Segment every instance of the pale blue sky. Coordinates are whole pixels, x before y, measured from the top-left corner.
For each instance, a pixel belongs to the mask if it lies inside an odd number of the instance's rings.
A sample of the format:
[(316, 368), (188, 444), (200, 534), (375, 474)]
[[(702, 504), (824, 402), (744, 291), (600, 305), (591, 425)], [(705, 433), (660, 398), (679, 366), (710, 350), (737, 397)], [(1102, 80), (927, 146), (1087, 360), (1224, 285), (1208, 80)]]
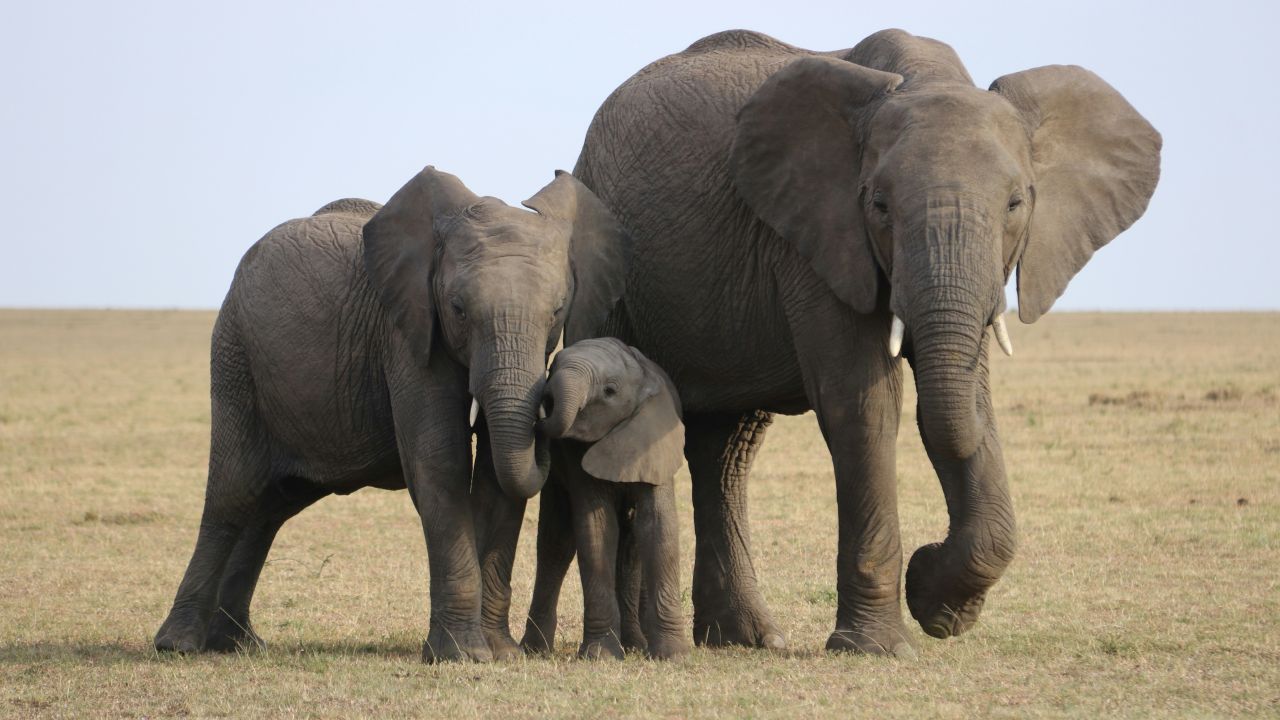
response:
[(0, 241), (0, 306), (111, 307), (217, 307), (246, 247), (274, 225), (347, 195), (382, 201), (426, 163), (457, 174), (475, 191), (517, 203), (549, 181), (555, 168), (572, 168), (590, 117), (607, 94), (641, 66), (715, 31), (743, 26), (813, 50), (848, 47), (875, 30), (894, 26), (951, 43), (982, 87), (1001, 74), (1050, 63), (1073, 63), (1092, 69), (1120, 90), (1164, 135), (1163, 178), (1145, 218), (1096, 256), (1056, 305), (1065, 309), (1280, 309), (1280, 239), (1268, 220), (1280, 204), (1280, 11), (1274, 2), (1161, 3), (1092, 2), (774, 2), (490, 3), (474, 0), (438, 9), (428, 2), (8, 3), (0, 13), (0, 66), (5, 69), (0, 117), (0, 207), (6, 219)]

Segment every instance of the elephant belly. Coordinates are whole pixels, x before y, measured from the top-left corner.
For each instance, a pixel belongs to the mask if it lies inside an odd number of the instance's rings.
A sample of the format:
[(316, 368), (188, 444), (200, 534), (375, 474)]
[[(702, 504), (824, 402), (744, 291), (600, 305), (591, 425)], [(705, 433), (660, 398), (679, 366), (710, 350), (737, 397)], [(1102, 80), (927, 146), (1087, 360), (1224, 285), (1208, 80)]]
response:
[[(687, 238), (643, 254), (626, 297), (630, 342), (661, 365), (676, 383), (684, 410), (696, 412), (725, 412), (761, 409), (795, 415), (810, 409), (793, 344), (777, 292), (774, 272), (776, 257), (755, 257), (745, 244), (723, 253), (703, 238)], [(710, 262), (694, 262), (685, 258), (693, 253)], [(668, 279), (677, 277), (682, 280), (675, 289)]]

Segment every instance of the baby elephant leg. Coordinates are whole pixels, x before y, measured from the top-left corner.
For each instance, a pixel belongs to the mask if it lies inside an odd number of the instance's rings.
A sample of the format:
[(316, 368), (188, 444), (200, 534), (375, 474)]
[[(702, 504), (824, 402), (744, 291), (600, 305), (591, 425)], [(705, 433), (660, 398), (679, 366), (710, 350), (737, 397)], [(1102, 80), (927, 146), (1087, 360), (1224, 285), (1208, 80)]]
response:
[(621, 617), (621, 641), (626, 653), (646, 651), (647, 643), (643, 630), (643, 559), (636, 533), (634, 502), (627, 502), (619, 511), (619, 530), (618, 551), (616, 563), (617, 577), (616, 589)]
[(609, 486), (604, 483), (588, 478), (575, 491), (573, 502), (574, 525), (583, 592), (584, 613), (583, 622), (583, 640), (578, 652), (580, 656), (588, 659), (611, 658), (622, 659), (624, 654), (621, 642), (620, 615), (616, 593), (616, 564), (618, 533), (618, 518), (613, 496)]
[(684, 636), (687, 626), (683, 618), (679, 580), (680, 565), (678, 528), (674, 492), (674, 481), (656, 487), (650, 486), (639, 488), (635, 517), (638, 544), (643, 554), (645, 592), (643, 629), (647, 640), (647, 655), (655, 659), (673, 659), (686, 655), (690, 649), (690, 640)]

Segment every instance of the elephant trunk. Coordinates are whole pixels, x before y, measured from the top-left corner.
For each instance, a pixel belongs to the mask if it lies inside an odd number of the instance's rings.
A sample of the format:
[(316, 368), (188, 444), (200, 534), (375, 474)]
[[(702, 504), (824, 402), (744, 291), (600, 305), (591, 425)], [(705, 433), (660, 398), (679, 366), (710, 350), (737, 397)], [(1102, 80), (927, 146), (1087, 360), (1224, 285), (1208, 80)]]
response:
[(911, 339), (912, 359), (919, 397), (921, 430), (934, 448), (958, 459), (969, 458), (976, 450), (983, 434), (977, 409), (976, 382), (986, 326), (1002, 298), (1001, 270), (996, 254), (990, 250), (995, 239), (983, 212), (960, 199), (930, 199), (921, 210), (922, 221), (909, 229), (907, 237), (897, 245), (905, 250), (895, 258), (893, 303), (896, 314), (903, 319)]
[(554, 438), (562, 438), (568, 433), (587, 398), (592, 381), (590, 368), (577, 364), (564, 364), (556, 367), (543, 395), (543, 402), (547, 415), (542, 427), (548, 436)]
[(907, 600), (912, 613), (927, 633), (940, 638), (964, 632), (977, 618), (987, 589), (994, 584), (1012, 559), (1015, 537), (1013, 516), (991, 404), (988, 377), (986, 326), (1003, 305), (1003, 276), (997, 253), (999, 235), (989, 231), (983, 215), (955, 202), (929, 206), (928, 222), (909, 245), (920, 249), (927, 261), (894, 268), (904, 282), (894, 284), (895, 306), (905, 318), (918, 394), (918, 423), (930, 460), (938, 474), (947, 503), (950, 525), (946, 541), (921, 547), (912, 558), (907, 575)]
[(983, 324), (963, 310), (948, 309), (931, 312), (926, 319), (913, 324), (913, 364), (917, 388), (921, 431), (930, 446), (952, 458), (963, 459), (972, 456), (977, 449), (982, 434), (976, 400), (976, 376)]
[(531, 333), (496, 334), (489, 342), (480, 343), (472, 361), (470, 385), (484, 412), (497, 480), (504, 493), (513, 498), (528, 498), (538, 493), (545, 482), (549, 466), (549, 450), (545, 440), (535, 430), (538, 407), (544, 384), (545, 349), (539, 335)]

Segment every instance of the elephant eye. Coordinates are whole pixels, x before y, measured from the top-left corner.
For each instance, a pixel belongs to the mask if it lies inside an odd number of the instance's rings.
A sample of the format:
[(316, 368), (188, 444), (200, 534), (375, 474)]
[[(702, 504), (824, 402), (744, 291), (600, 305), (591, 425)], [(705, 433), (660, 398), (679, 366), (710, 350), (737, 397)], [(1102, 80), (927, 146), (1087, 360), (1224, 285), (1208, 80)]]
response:
[(1023, 200), (1021, 196), (1015, 196), (1011, 198), (1008, 204), (1008, 212), (1013, 212), (1017, 210), (1022, 204)]
[(612, 383), (609, 383), (605, 385), (603, 392), (606, 398), (611, 398), (617, 395), (617, 389), (616, 385)]
[(882, 213), (888, 213), (888, 204), (881, 191), (878, 190), (873, 193), (872, 203), (873, 207), (878, 211)]
[(465, 309), (461, 301), (458, 297), (454, 296), (450, 300), (451, 309), (459, 319), (465, 319), (466, 317)]

